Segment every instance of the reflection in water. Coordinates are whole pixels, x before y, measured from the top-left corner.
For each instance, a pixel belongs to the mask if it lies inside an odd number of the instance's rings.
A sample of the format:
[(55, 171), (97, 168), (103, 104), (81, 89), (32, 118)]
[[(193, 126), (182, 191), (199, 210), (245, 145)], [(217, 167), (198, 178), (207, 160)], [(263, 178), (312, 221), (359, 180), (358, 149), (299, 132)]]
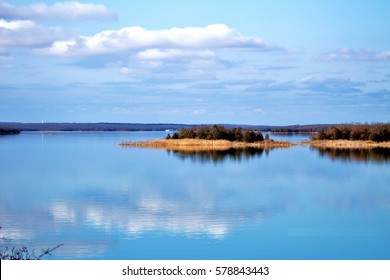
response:
[(321, 157), (327, 156), (333, 160), (350, 161), (372, 162), (381, 163), (386, 163), (390, 161), (390, 149), (381, 148), (365, 149), (351, 149), (329, 148), (310, 148), (313, 150), (317, 150)]
[[(389, 258), (390, 215), (389, 150), (342, 150), (322, 149), (310, 154), (307, 147), (297, 147), (273, 152), (267, 157), (268, 150), (251, 149), (201, 152), (182, 152), (155, 150), (132, 149), (128, 154), (111, 143), (120, 143), (122, 136), (116, 140), (90, 140), (93, 135), (81, 134), (70, 141), (68, 136), (55, 135), (41, 144), (41, 137), (33, 135), (24, 135), (20, 143), (13, 141), (0, 147), (0, 178), (0, 248), (25, 245), (34, 247), (38, 253), (41, 248), (53, 247), (61, 243), (66, 244), (54, 252), (53, 258), (78, 259), (98, 258), (117, 259), (192, 259), (196, 258), (235, 259), (324, 259)], [(349, 164), (363, 159), (368, 164)]]
[(132, 208), (118, 207), (107, 208), (91, 204), (82, 209), (84, 218), (86, 223), (98, 228), (110, 231), (119, 230), (131, 238), (136, 238), (151, 232), (163, 232), (177, 234), (184, 234), (190, 237), (197, 236), (206, 236), (212, 239), (223, 239), (233, 228), (245, 222), (260, 222), (271, 210), (263, 209), (241, 209), (237, 211), (225, 209), (218, 209), (210, 203), (203, 203), (199, 201), (197, 204), (186, 201), (171, 201), (156, 197), (145, 197)]
[(225, 150), (219, 150), (197, 151), (177, 151), (169, 150), (168, 153), (171, 153), (176, 156), (183, 160), (188, 158), (195, 162), (206, 163), (211, 163), (209, 162), (218, 163), (227, 160), (235, 161), (240, 162), (243, 160), (248, 160), (252, 158), (260, 158), (264, 152), (268, 155), (269, 149), (268, 150), (256, 148), (252, 148), (248, 148), (240, 149), (235, 149), (233, 148)]
[[(246, 223), (255, 224), (261, 223), (264, 219), (280, 209), (275, 209), (262, 206), (242, 207), (238, 205), (222, 206), (210, 198), (215, 196), (210, 192), (194, 196), (188, 193), (183, 197), (166, 197), (162, 194), (145, 194), (139, 188), (136, 192), (128, 193), (114, 192), (116, 193), (104, 192), (98, 197), (89, 196), (89, 198), (80, 195), (75, 201), (54, 201), (43, 208), (37, 207), (19, 214), (18, 222), (10, 218), (15, 214), (4, 212), (6, 218), (1, 222), (7, 227), (2, 232), (7, 238), (3, 244), (13, 247), (32, 241), (35, 248), (46, 247), (52, 243), (44, 237), (46, 229), (52, 229), (66, 246), (54, 253), (65, 258), (79, 258), (100, 257), (116, 246), (109, 236), (119, 233), (129, 240), (136, 240), (159, 234), (168, 235), (184, 235), (190, 238), (208, 238), (212, 240), (223, 240), (235, 229)], [(93, 239), (83, 234), (95, 230), (107, 235), (100, 241), (101, 235), (97, 234)], [(32, 217), (39, 217), (34, 222), (30, 222)]]

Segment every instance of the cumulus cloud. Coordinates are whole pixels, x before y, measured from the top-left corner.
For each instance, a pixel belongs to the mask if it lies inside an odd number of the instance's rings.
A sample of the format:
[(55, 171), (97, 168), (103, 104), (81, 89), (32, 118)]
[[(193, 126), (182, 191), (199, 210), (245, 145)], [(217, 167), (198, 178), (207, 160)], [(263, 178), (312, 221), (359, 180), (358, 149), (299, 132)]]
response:
[(25, 20), (7, 21), (0, 18), (0, 49), (5, 50), (10, 47), (40, 47), (46, 45), (50, 45), (52, 42), (61, 38), (65, 35), (61, 27), (47, 27), (37, 24), (30, 20)]
[(390, 61), (390, 51), (376, 52), (371, 49), (363, 49), (356, 51), (350, 48), (341, 48), (336, 50), (322, 54), (318, 58), (319, 60), (328, 61)]
[[(198, 50), (221, 49), (246, 49), (264, 51), (277, 50), (278, 48), (269, 44), (259, 37), (245, 36), (223, 24), (215, 24), (204, 27), (197, 27), (175, 28), (159, 30), (147, 30), (138, 26), (128, 27), (118, 30), (109, 30), (98, 33), (92, 36), (81, 36), (68, 40), (54, 42), (51, 47), (37, 50), (38, 54), (66, 56), (109, 54), (135, 50), (140, 51), (146, 49), (146, 52), (138, 54), (145, 57), (172, 57), (176, 55), (183, 56), (189, 56), (189, 52), (178, 51), (178, 49)], [(197, 52), (190, 53), (197, 55), (212, 55), (205, 50), (203, 53)]]
[(49, 6), (43, 3), (34, 4), (27, 6), (17, 6), (7, 3), (0, 3), (0, 17), (8, 19), (45, 19), (68, 20), (111, 20), (116, 19), (116, 14), (112, 12), (106, 7), (100, 4), (83, 3), (75, 2), (59, 2)]

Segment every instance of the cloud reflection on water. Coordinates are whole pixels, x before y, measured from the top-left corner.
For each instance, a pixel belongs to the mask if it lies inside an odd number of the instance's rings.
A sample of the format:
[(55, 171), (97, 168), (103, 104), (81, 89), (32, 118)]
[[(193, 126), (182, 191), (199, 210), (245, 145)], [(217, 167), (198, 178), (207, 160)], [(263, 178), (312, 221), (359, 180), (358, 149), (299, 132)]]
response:
[[(358, 171), (368, 171), (362, 168), (340, 171), (337, 166), (329, 165), (326, 170), (324, 165), (330, 162), (328, 157), (355, 162), (362, 158), (369, 161), (371, 154), (376, 160), (379, 156), (372, 152), (357, 157), (351, 153), (326, 151), (322, 153), (322, 160), (315, 158), (317, 165), (313, 165), (304, 158), (294, 159), (295, 153), (302, 155), (298, 149), (280, 151), (288, 155), (285, 162), (272, 161), (274, 156), (264, 157), (270, 151), (256, 150), (217, 152), (169, 152), (177, 169), (155, 169), (160, 163), (153, 165), (150, 160), (139, 168), (150, 168), (149, 177), (137, 176), (138, 169), (132, 166), (116, 174), (121, 180), (111, 182), (107, 178), (107, 174), (95, 174), (104, 184), (96, 186), (88, 185), (90, 177), (81, 177), (76, 179), (77, 187), (63, 186), (52, 197), (48, 197), (41, 201), (36, 197), (21, 207), (10, 207), (17, 204), (18, 195), (7, 196), (16, 201), (4, 201), (4, 196), (0, 197), (1, 207), (1, 236), (7, 237), (3, 244), (22, 244), (27, 242), (36, 246), (46, 247), (51, 244), (56, 245), (58, 239), (67, 245), (57, 252), (67, 258), (98, 258), (114, 248), (121, 239), (137, 240), (151, 238), (158, 235), (183, 236), (187, 238), (205, 238), (212, 241), (222, 241), (248, 225), (261, 224), (279, 215), (297, 215), (311, 205), (341, 211), (388, 209), (390, 204), (389, 195), (380, 179), (377, 185), (371, 177), (371, 173), (354, 175)], [(383, 162), (388, 162), (388, 155), (385, 153)], [(194, 165), (185, 159), (201, 164)], [(183, 159), (181, 163), (177, 164), (177, 158)], [(233, 162), (241, 164), (219, 164)], [(168, 178), (169, 182), (164, 182), (163, 178)]]

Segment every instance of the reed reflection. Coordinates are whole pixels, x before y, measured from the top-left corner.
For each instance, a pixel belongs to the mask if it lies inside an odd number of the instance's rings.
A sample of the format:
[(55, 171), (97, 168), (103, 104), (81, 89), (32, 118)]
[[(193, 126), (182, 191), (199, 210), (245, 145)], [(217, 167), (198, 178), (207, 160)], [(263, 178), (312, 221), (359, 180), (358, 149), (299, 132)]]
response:
[(172, 150), (168, 150), (168, 154), (171, 154), (183, 160), (189, 159), (194, 162), (199, 162), (203, 164), (210, 163), (215, 163), (213, 164), (221, 163), (227, 160), (240, 162), (246, 160), (257, 158), (262, 158), (263, 154), (268, 155), (270, 149), (248, 148), (240, 149), (230, 148), (232, 149), (220, 150), (182, 150), (178, 151)]
[(381, 163), (379, 164), (390, 163), (390, 149), (381, 148), (365, 149), (351, 149), (329, 148), (312, 148), (310, 149), (318, 151), (321, 157), (327, 157), (333, 160), (349, 161), (368, 162)]

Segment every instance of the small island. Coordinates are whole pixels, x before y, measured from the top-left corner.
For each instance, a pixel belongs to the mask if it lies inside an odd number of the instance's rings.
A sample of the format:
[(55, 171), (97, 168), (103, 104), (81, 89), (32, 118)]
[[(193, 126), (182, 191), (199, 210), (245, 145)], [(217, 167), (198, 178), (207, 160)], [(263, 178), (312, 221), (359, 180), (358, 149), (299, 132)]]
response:
[(137, 142), (124, 142), (120, 143), (121, 146), (126, 147), (140, 147), (162, 149), (170, 150), (175, 151), (207, 151), (211, 150), (222, 151), (232, 149), (240, 149), (253, 148), (264, 149), (283, 148), (287, 148), (295, 145), (296, 144), (284, 141), (278, 141), (268, 140), (249, 143), (240, 141), (217, 140), (195, 139), (163, 139), (161, 140), (156, 140)]
[(119, 145), (123, 146), (142, 147), (164, 149), (178, 151), (196, 151), (219, 150), (254, 148), (262, 149), (285, 148), (295, 145), (293, 143), (282, 141), (278, 141), (270, 140), (268, 134), (264, 137), (261, 131), (257, 131), (246, 129), (244, 130), (240, 127), (228, 129), (220, 125), (209, 126), (203, 125), (201, 126), (196, 126), (188, 129), (184, 128), (180, 129), (172, 135), (168, 134), (166, 139), (137, 142), (124, 142)]
[(285, 141), (278, 141), (270, 140), (267, 133), (264, 137), (261, 131), (257, 131), (246, 129), (244, 130), (240, 127), (228, 129), (220, 125), (206, 126), (195, 126), (189, 129), (183, 128), (180, 129), (172, 135), (168, 134), (166, 139), (137, 142), (123, 142), (119, 144), (124, 147), (141, 147), (163, 149), (177, 151), (197, 151), (238, 149), (255, 148), (262, 149), (285, 148), (296, 146), (308, 146), (316, 148), (355, 149), (390, 148), (390, 124), (384, 123), (373, 124), (341, 125), (329, 127), (328, 129), (317, 131), (312, 133), (311, 140), (298, 143), (293, 143)]

